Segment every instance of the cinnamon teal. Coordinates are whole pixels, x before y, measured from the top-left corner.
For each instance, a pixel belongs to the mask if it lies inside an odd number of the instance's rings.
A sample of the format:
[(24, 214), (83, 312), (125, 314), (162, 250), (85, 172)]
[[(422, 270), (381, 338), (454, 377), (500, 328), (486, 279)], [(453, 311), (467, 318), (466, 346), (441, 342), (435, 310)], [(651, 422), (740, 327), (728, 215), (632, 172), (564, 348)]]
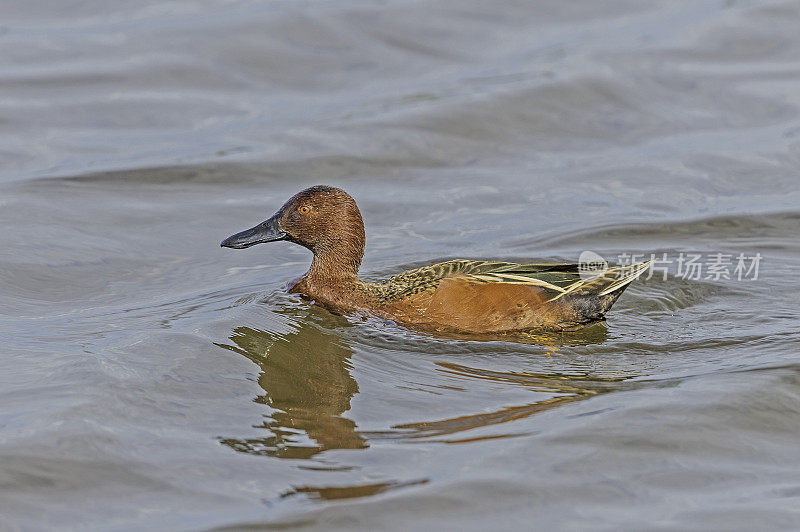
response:
[(365, 233), (361, 214), (353, 198), (341, 189), (328, 186), (315, 186), (300, 192), (291, 198), (268, 220), (224, 240), (220, 246), (241, 249), (261, 243), (285, 240), (304, 246), (313, 253), (313, 261), (305, 274), (290, 284), (289, 291), (300, 294), (336, 314), (378, 317), (413, 326), (471, 333), (491, 333), (526, 330), (572, 331), (599, 321), (631, 282), (649, 267), (649, 261), (625, 266), (610, 267), (597, 276), (580, 275), (579, 264), (524, 264), (478, 260), (450, 260), (411, 270), (379, 282), (366, 282), (357, 278), (365, 247)]

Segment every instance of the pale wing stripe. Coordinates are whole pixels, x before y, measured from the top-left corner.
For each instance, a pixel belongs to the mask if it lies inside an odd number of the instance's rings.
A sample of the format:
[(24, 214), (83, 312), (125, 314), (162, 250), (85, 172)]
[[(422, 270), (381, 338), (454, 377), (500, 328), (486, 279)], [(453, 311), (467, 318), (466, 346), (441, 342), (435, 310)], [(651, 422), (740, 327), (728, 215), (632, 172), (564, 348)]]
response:
[[(604, 296), (628, 284), (634, 280), (647, 270), (653, 260), (635, 264), (632, 273), (622, 279), (615, 280), (606, 288), (601, 291), (597, 296)], [(598, 277), (590, 279), (578, 281), (568, 286), (564, 292), (548, 300), (549, 302), (557, 300), (564, 295), (572, 292), (587, 285), (593, 284), (599, 281), (610, 279), (609, 275), (612, 274), (620, 268), (618, 266), (607, 270), (605, 277)]]
[[(614, 273), (622, 267), (617, 267), (607, 270), (606, 275), (602, 277), (576, 281), (564, 288), (558, 286), (536, 278), (499, 272), (495, 272), (484, 274), (471, 274), (468, 276), (481, 280), (491, 282), (506, 282), (517, 284), (525, 284), (544, 287), (561, 293), (547, 301), (553, 301), (568, 293), (570, 293), (589, 284), (593, 284), (599, 281), (602, 283), (602, 279), (610, 279), (610, 274)], [(653, 260), (643, 262), (627, 267), (632, 269), (631, 273), (620, 279), (613, 280), (610, 285), (597, 294), (599, 296), (604, 296), (611, 293), (628, 284), (637, 278), (648, 269)]]
[(606, 289), (599, 293), (599, 296), (604, 296), (631, 282), (639, 277), (642, 273), (648, 269), (652, 261), (646, 261), (636, 265), (632, 272), (624, 278), (613, 283)]
[(590, 282), (597, 279), (592, 279), (590, 280), (582, 280), (578, 282), (574, 283), (570, 285), (561, 293), (554, 297), (549, 299), (548, 302), (556, 300), (565, 295), (577, 290), (577, 289), (581, 288)]
[(492, 282), (499, 282), (499, 279), (493, 276), (482, 274), (469, 274), (468, 277), (475, 278), (483, 281)]
[(586, 283), (586, 282), (595, 280), (595, 278), (587, 280), (581, 279), (580, 279), (564, 288), (565, 292), (570, 292), (580, 287)]
[(470, 276), (486, 281), (503, 282), (504, 279), (512, 279), (519, 282), (519, 284), (526, 284), (544, 287), (561, 292), (566, 291), (562, 288), (539, 279), (509, 274), (489, 274), (485, 275), (473, 274)]

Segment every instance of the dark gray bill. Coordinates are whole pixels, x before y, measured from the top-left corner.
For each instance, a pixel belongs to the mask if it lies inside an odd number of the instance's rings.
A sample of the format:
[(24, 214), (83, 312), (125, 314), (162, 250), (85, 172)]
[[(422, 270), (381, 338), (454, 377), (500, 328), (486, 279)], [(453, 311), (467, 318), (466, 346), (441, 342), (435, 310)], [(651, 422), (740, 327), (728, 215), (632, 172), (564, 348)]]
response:
[(261, 243), (284, 240), (289, 236), (280, 229), (278, 222), (278, 214), (254, 227), (233, 235), (227, 238), (221, 242), (221, 246), (236, 249), (243, 249)]

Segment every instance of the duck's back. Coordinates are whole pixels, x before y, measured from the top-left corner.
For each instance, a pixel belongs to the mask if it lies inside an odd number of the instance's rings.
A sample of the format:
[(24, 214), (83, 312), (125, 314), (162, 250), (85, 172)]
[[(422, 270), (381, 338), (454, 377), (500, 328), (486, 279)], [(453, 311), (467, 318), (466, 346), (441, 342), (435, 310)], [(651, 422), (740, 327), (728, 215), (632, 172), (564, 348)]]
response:
[(380, 283), (365, 283), (365, 287), (379, 303), (383, 314), (402, 322), (429, 325), (449, 329), (472, 332), (493, 332), (528, 329), (573, 330), (602, 319), (604, 314), (616, 300), (628, 284), (649, 267), (649, 263), (610, 268), (595, 277), (582, 276), (578, 264), (520, 264), (490, 261), (452, 260), (408, 271)]

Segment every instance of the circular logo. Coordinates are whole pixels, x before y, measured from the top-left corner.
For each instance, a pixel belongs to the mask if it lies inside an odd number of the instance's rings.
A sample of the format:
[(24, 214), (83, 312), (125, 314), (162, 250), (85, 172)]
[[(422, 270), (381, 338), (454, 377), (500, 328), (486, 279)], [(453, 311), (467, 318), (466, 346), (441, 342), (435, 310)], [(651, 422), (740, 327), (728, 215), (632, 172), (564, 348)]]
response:
[(603, 275), (609, 266), (608, 262), (602, 256), (595, 252), (586, 250), (582, 252), (579, 257), (578, 266), (580, 277), (584, 280), (590, 280)]

